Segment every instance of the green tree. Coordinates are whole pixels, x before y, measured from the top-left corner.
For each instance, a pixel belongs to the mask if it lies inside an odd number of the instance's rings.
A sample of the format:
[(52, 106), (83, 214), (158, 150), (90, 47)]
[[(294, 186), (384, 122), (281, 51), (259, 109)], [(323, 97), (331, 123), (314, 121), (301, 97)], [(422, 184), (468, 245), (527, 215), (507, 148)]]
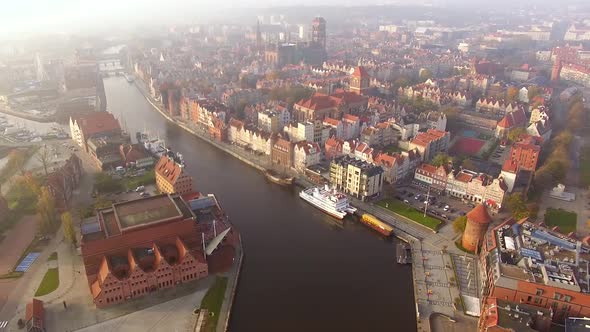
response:
[(521, 127), (517, 127), (509, 131), (508, 135), (508, 139), (513, 142), (516, 142), (520, 136), (520, 135), (525, 134), (527, 133), (526, 129)]
[(109, 174), (105, 172), (100, 172), (95, 175), (95, 182), (94, 187), (97, 191), (101, 193), (105, 193), (114, 192), (122, 190), (122, 186), (121, 182), (116, 180)]
[(431, 70), (424, 68), (422, 68), (419, 73), (419, 77), (420, 81), (424, 82), (433, 77), (433, 74)]
[(37, 203), (37, 211), (40, 216), (40, 229), (41, 233), (45, 234), (49, 234), (55, 229), (56, 221), (56, 214), (55, 201), (52, 195), (47, 188), (48, 187), (43, 187)]
[(511, 213), (514, 218), (518, 220), (529, 216), (530, 213), (527, 207), (521, 194), (519, 193), (514, 193), (509, 195), (506, 202), (508, 209)]
[(506, 100), (507, 102), (511, 102), (516, 101), (517, 98), (519, 93), (519, 89), (516, 87), (509, 87), (506, 92)]
[(452, 226), (454, 231), (459, 234), (462, 234), (465, 230), (467, 222), (467, 217), (465, 216), (458, 216), (453, 222)]
[(476, 166), (471, 159), (467, 158), (462, 161), (461, 165), (464, 169), (471, 170), (475, 170)]
[(432, 160), (430, 163), (431, 164), (434, 166), (438, 167), (442, 165), (448, 165), (452, 160), (450, 156), (448, 154), (444, 153), (438, 153)]
[(64, 236), (69, 242), (75, 246), (77, 243), (76, 234), (73, 225), (72, 216), (70, 212), (65, 212), (61, 214), (61, 219), (64, 235)]

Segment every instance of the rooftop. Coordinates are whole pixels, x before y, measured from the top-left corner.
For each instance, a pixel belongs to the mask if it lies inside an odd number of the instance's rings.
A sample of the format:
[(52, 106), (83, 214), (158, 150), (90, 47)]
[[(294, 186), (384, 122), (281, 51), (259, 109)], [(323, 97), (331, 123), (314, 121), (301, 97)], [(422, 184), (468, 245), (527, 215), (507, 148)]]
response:
[(488, 236), (488, 249), (491, 260), (495, 266), (496, 282), (503, 283), (503, 277), (536, 283), (562, 289), (566, 295), (565, 301), (572, 300), (567, 291), (586, 293), (590, 292), (590, 247), (577, 240), (532, 223), (526, 219), (517, 222), (513, 219), (509, 219), (492, 230)]

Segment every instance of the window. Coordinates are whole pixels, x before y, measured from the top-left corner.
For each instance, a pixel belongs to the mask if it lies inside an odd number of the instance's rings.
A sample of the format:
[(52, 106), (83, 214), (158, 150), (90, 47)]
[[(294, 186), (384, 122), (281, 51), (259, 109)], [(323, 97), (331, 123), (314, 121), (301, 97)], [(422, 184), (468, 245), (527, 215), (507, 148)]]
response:
[(562, 295), (560, 293), (556, 292), (555, 293), (553, 299), (557, 300), (561, 300), (560, 299)]
[(571, 302), (572, 298), (571, 296), (567, 295), (565, 295), (564, 300), (566, 302)]

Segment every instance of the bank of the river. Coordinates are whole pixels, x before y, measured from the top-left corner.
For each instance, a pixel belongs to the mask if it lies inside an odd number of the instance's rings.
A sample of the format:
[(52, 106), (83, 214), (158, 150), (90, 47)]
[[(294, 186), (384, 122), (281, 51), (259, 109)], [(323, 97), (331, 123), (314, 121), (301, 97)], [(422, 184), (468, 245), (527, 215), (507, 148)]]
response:
[[(206, 133), (200, 131), (192, 126), (172, 117), (163, 110), (163, 106), (154, 102), (146, 92), (141, 82), (136, 81), (136, 85), (150, 105), (165, 118), (170, 122), (178, 126), (188, 132), (198, 137), (243, 162), (259, 170), (266, 170), (269, 166), (258, 160), (253, 159), (246, 155), (231, 149), (237, 147), (216, 141), (208, 137)], [(399, 223), (393, 221), (393, 216), (383, 220), (395, 228), (395, 236), (399, 239), (409, 244), (413, 252), (418, 252), (422, 250), (422, 245), (420, 241), (423, 237), (418, 235), (419, 238), (413, 235), (409, 232), (399, 227)], [(232, 296), (224, 298), (224, 307), (228, 307), (227, 318), (223, 324), (218, 325), (217, 332), (227, 331), (231, 309), (242, 263), (243, 255), (243, 251), (241, 251), (238, 265), (239, 267), (236, 273), (236, 278), (229, 283), (233, 285)], [(302, 175), (296, 173), (295, 184), (304, 188), (315, 185)], [(421, 271), (417, 271), (414, 264), (412, 264), (413, 288), (414, 298), (418, 298), (418, 294), (416, 293), (418, 276), (424, 279), (424, 276), (420, 276)], [(421, 329), (425, 331), (430, 331), (430, 324), (421, 324), (419, 309), (416, 301), (415, 303), (417, 324), (421, 325)], [(355, 206), (362, 212), (371, 211), (367, 207), (370, 203), (356, 201)]]

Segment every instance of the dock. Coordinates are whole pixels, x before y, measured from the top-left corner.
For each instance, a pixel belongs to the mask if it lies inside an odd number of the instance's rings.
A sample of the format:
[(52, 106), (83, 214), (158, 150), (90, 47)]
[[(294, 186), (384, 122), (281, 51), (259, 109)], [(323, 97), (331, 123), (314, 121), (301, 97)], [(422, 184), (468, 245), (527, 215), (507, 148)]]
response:
[(399, 241), (396, 246), (396, 250), (397, 260), (398, 264), (411, 264), (412, 260), (411, 253), (411, 246), (407, 243)]

